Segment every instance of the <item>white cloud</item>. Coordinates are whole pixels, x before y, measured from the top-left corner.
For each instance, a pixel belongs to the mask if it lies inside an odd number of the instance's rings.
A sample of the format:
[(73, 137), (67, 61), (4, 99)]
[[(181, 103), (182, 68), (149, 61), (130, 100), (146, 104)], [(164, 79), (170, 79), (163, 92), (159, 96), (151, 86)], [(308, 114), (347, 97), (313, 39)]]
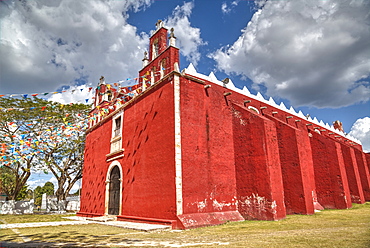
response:
[(83, 85), (79, 86), (72, 86), (65, 92), (54, 94), (47, 100), (63, 103), (61, 104), (76, 103), (92, 104), (92, 96), (93, 98), (95, 92), (95, 88), (91, 89), (93, 87), (90, 87), (86, 85)]
[(49, 174), (45, 174), (44, 172), (40, 171), (33, 171), (31, 174), (30, 178), (28, 179), (27, 184), (29, 187), (30, 188), (34, 190), (37, 186), (41, 186), (40, 187), (44, 186), (45, 183), (49, 181), (53, 178), (53, 175)]
[(215, 59), (219, 69), (229, 73), (234, 73), (248, 77), (254, 81), (253, 87), (259, 89), (262, 84), (267, 88), (267, 95), (282, 97), (290, 100), (292, 104), (298, 106), (303, 105), (319, 107), (336, 107), (347, 106), (359, 102), (367, 102), (370, 98), (370, 87), (369, 82), (364, 80), (370, 75), (370, 34), (369, 29), (370, 17), (369, 12), (370, 2), (359, 0), (352, 1), (342, 0), (311, 1), (295, 0), (286, 0), (284, 1), (257, 1), (257, 5), (261, 7), (255, 14), (236, 42), (231, 46), (225, 47), (208, 56)]
[(365, 118), (358, 119), (353, 125), (349, 134), (350, 135), (361, 141), (363, 148), (364, 152), (370, 152), (370, 117), (363, 117)]
[(189, 61), (196, 65), (200, 59), (200, 53), (198, 47), (206, 44), (200, 36), (201, 32), (199, 28), (192, 27), (189, 18), (192, 12), (194, 6), (194, 2), (186, 2), (181, 6), (177, 6), (174, 10), (171, 16), (165, 21), (165, 25), (171, 28), (172, 27), (175, 29), (174, 33), (177, 38), (177, 45), (180, 49), (180, 51), (186, 58)]
[[(81, 182), (82, 184), (82, 179), (81, 179), (77, 181), (72, 187), (69, 193), (70, 194), (72, 194), (79, 190), (82, 185)], [(54, 186), (55, 192), (58, 188), (58, 180), (53, 176), (52, 178), (47, 181), (48, 182), (50, 182), (54, 184)], [(68, 187), (67, 186), (65, 183), (64, 188)], [(42, 187), (44, 185), (43, 183)]]
[(53, 176), (52, 178), (47, 181), (53, 183), (55, 191), (58, 189), (58, 180)]
[(239, 4), (240, 0), (235, 0), (237, 1), (233, 1), (230, 5), (229, 7), (226, 2), (223, 2), (221, 6), (221, 9), (222, 13), (227, 14), (231, 12), (231, 10)]
[(225, 3), (222, 3), (221, 8), (222, 13), (224, 13), (225, 14), (230, 12), (231, 10), (232, 9), (228, 8), (227, 3), (223, 2)]
[(81, 179), (75, 183), (69, 193), (72, 194), (78, 191), (82, 186), (82, 179)]
[(28, 184), (29, 188), (34, 190), (37, 186), (41, 186), (40, 187), (44, 186), (44, 184), (48, 181), (44, 179), (38, 179), (36, 180), (28, 180), (27, 182), (27, 186)]
[(101, 75), (105, 75), (109, 81), (116, 81), (129, 77), (136, 76), (141, 66), (141, 61), (144, 50), (148, 42), (148, 36), (144, 34), (137, 34), (136, 28), (126, 22), (128, 10), (138, 11), (142, 7), (148, 6), (151, 1), (147, 0), (116, 1), (112, 0), (103, 1), (93, 0), (85, 1), (63, 0), (55, 1), (37, 0), (33, 1), (0, 1), (2, 27), (0, 41), (1, 56), (0, 63), (0, 92), (5, 93), (34, 93), (54, 91), (63, 85), (72, 85), (76, 79), (86, 79), (90, 82), (98, 82)]
[[(42, 187), (44, 186), (46, 182), (50, 182), (54, 184), (54, 187), (55, 191), (56, 191), (58, 187), (58, 183), (57, 179), (53, 176), (47, 175), (42, 175), (40, 173), (38, 174), (32, 175), (28, 181), (27, 182), (28, 187), (33, 190), (38, 186)], [(82, 179), (81, 179), (75, 183), (72, 188), (70, 192), (70, 194), (72, 194), (78, 190), (81, 186)]]

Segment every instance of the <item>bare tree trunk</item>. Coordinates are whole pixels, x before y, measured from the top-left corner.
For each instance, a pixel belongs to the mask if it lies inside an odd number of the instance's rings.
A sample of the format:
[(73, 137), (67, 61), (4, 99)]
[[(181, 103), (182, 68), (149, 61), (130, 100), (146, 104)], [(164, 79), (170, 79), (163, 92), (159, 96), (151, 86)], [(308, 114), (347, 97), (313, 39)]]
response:
[[(10, 168), (13, 172), (15, 176), (15, 181), (14, 190), (9, 191), (5, 192), (8, 196), (10, 200), (15, 200), (22, 189), (27, 182), (31, 174), (31, 164), (33, 157), (33, 155), (30, 159), (26, 159), (26, 166), (22, 167), (21, 163), (17, 161), (16, 164), (16, 168)], [(20, 170), (23, 173), (19, 174)]]

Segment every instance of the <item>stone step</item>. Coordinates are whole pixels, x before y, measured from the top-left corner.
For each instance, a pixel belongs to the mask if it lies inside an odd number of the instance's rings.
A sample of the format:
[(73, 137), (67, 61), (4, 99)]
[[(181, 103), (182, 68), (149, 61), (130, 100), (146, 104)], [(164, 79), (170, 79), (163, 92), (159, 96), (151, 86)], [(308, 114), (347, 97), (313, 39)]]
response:
[(119, 221), (112, 221), (108, 222), (105, 222), (100, 224), (118, 227), (123, 228), (136, 230), (143, 231), (154, 231), (167, 230), (171, 230), (171, 226), (167, 225), (155, 224), (139, 223), (135, 222)]
[(116, 221), (117, 219), (117, 217), (115, 216), (101, 216), (97, 217), (94, 217), (86, 218), (86, 220), (91, 221), (101, 222)]

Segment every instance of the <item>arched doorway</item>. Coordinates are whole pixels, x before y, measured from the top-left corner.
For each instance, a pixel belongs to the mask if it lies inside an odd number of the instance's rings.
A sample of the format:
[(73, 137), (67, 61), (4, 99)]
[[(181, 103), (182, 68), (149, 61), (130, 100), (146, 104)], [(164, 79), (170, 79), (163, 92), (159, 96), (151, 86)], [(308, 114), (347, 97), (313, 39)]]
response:
[(116, 164), (111, 171), (109, 177), (109, 187), (108, 196), (109, 194), (108, 203), (108, 214), (111, 215), (119, 215), (121, 194), (121, 174), (120, 169)]

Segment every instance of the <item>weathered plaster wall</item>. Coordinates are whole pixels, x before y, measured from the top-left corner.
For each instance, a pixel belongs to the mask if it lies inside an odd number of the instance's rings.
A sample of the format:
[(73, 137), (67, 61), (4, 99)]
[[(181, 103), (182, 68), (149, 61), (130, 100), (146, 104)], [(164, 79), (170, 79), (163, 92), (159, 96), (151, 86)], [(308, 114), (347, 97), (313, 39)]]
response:
[(352, 204), (353, 203), (357, 203), (361, 204), (365, 202), (365, 200), (362, 186), (358, 168), (354, 150), (354, 148), (349, 147), (341, 143), (341, 147), (345, 166), (348, 181), (351, 197)]
[(238, 208), (239, 211), (245, 219), (274, 220), (283, 219), (286, 215), (281, 170), (278, 146), (277, 135), (275, 125), (273, 122), (251, 111), (237, 105), (233, 105), (233, 122), (235, 159)]
[(0, 201), (0, 214), (4, 215), (9, 214), (33, 214), (34, 210), (34, 201), (33, 199), (29, 201), (16, 201), (12, 200), (6, 201)]
[[(197, 226), (215, 224), (221, 223), (227, 220), (242, 220), (242, 217), (236, 212), (237, 208), (234, 155), (233, 134), (230, 110), (225, 101), (222, 92), (214, 91), (207, 96), (203, 85), (184, 78), (181, 81), (181, 129), (182, 137), (181, 141), (182, 149), (183, 195), (183, 215), (179, 217), (185, 225)], [(213, 218), (218, 212), (222, 212), (219, 217)], [(194, 224), (188, 222), (189, 219), (193, 219)]]
[(273, 121), (276, 125), (279, 149), (284, 190), (284, 198), (287, 214), (314, 214), (314, 205), (313, 192), (315, 192), (315, 187), (313, 177), (313, 169), (312, 154), (309, 137), (306, 131), (299, 130), (294, 126), (288, 124), (272, 116), (266, 115), (264, 116)]
[(182, 145), (183, 181), (184, 213), (212, 212), (232, 210), (236, 210), (235, 187), (235, 181), (234, 177), (235, 171), (233, 157), (234, 149), (233, 151), (232, 128), (229, 110), (225, 103), (218, 100), (216, 95), (205, 97), (204, 86), (184, 79), (181, 82), (181, 93)]
[(312, 136), (310, 140), (311, 142), (312, 153), (314, 167), (316, 191), (317, 193), (319, 203), (325, 208), (331, 208), (340, 209), (349, 208), (352, 206), (350, 193), (341, 149), (340, 144), (330, 138), (321, 135), (315, 132), (311, 132), (309, 136)]
[(354, 149), (356, 159), (359, 172), (362, 186), (363, 187), (364, 195), (366, 201), (370, 201), (370, 180), (369, 169), (367, 166), (366, 157), (364, 153), (360, 150), (356, 149)]

